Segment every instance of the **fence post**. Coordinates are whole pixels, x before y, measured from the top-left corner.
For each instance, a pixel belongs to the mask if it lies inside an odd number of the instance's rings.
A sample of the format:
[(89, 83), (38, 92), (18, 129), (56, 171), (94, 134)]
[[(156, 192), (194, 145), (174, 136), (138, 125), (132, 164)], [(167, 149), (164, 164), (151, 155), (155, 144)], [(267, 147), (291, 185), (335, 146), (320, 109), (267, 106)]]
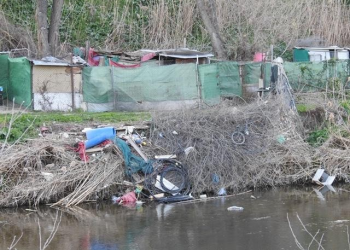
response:
[(199, 63), (198, 56), (197, 54), (196, 67), (196, 80), (198, 95), (199, 100), (199, 104), (198, 108), (201, 109), (202, 107), (202, 87), (201, 82), (199, 78)]

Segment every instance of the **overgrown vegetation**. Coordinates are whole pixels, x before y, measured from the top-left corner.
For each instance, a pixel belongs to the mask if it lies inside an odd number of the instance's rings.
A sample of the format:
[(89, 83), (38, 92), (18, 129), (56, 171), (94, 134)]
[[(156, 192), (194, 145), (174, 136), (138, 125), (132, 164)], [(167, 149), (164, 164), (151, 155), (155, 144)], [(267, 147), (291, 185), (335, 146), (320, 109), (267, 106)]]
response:
[[(70, 52), (73, 46), (84, 46), (88, 39), (93, 47), (107, 49), (135, 50), (143, 48), (157, 49), (162, 48), (176, 48), (185, 46), (202, 50), (211, 50), (210, 39), (196, 9), (196, 0), (130, 0), (114, 1), (92, 0), (65, 0), (60, 29), (62, 56), (66, 52)], [(292, 56), (290, 49), (295, 45), (295, 40), (308, 37), (319, 37), (325, 45), (347, 46), (350, 38), (350, 8), (345, 2), (337, 1), (299, 0), (294, 1), (276, 0), (266, 0), (226, 1), (216, 0), (216, 14), (218, 22), (218, 27), (230, 59), (236, 60), (245, 59), (251, 60), (255, 51), (268, 51), (271, 44), (275, 45), (275, 56), (283, 56), (285, 60), (291, 60)], [(35, 5), (35, 0), (0, 0), (0, 12), (5, 16), (7, 21), (2, 21), (0, 25), (1, 42), (0, 47), (4, 50), (26, 46), (22, 39), (34, 41), (36, 30), (34, 19)], [(20, 35), (17, 30), (9, 29), (9, 23), (27, 31), (26, 35)], [(29, 48), (35, 54), (36, 48)], [(52, 6), (52, 0), (48, 3)]]
[(310, 133), (308, 139), (307, 137), (307, 141), (311, 146), (316, 147), (321, 146), (329, 137), (329, 132), (327, 128), (322, 129), (318, 130), (317, 130)]
[[(8, 141), (12, 142), (18, 140), (22, 136), (23, 132), (27, 130), (22, 139), (37, 137), (41, 126), (45, 126), (49, 127), (53, 124), (58, 123), (69, 123), (86, 124), (95, 122), (98, 123), (115, 123), (113, 124), (124, 122), (139, 122), (150, 119), (150, 113), (134, 112), (116, 112), (94, 113), (79, 112), (75, 113), (63, 113), (59, 112), (45, 113), (37, 113), (27, 113), (20, 116), (12, 125), (9, 136)], [(12, 115), (8, 114), (6, 115), (0, 115), (0, 141), (5, 139), (6, 135), (8, 132), (8, 124)]]

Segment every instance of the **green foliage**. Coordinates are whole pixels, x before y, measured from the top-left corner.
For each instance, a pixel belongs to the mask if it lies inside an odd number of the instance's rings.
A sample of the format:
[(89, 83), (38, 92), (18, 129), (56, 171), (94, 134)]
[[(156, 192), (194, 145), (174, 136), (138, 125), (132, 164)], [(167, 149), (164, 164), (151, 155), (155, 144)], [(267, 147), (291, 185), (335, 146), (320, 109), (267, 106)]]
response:
[(307, 137), (307, 142), (311, 145), (315, 147), (321, 146), (328, 138), (329, 137), (329, 133), (328, 129), (325, 128), (325, 129), (318, 130), (311, 132), (308, 138)]
[(342, 101), (340, 104), (349, 115), (350, 113), (350, 100), (344, 100), (346, 101)]
[(15, 24), (19, 25), (20, 26), (29, 27), (30, 30), (33, 31), (35, 30), (34, 13), (35, 13), (35, 1), (33, 0), (0, 0), (0, 10), (3, 10), (5, 15)]
[(311, 104), (296, 104), (297, 110), (300, 113), (309, 112), (307, 111), (313, 110), (317, 107), (316, 106)]
[(288, 48), (288, 46), (285, 42), (281, 41), (279, 41), (273, 48), (274, 55), (275, 59), (276, 57), (280, 57), (283, 58), (284, 61), (288, 61), (292, 62), (293, 60), (293, 50)]
[[(15, 141), (22, 136), (23, 132), (27, 130), (27, 131), (23, 137), (23, 139), (33, 137), (37, 137), (39, 129), (44, 123), (47, 127), (54, 123), (75, 123), (79, 124), (91, 122), (109, 123), (128, 122), (135, 122), (150, 119), (150, 114), (143, 112), (115, 112), (93, 113), (86, 113), (79, 111), (81, 112), (67, 113), (58, 112), (46, 113), (40, 113), (36, 112), (24, 114), (19, 117), (13, 124), (11, 129), (8, 141)], [(0, 115), (0, 122), (2, 129), (0, 129), (0, 140), (4, 140), (8, 131), (8, 127), (10, 119), (10, 115)], [(29, 125), (34, 124), (31, 126)]]

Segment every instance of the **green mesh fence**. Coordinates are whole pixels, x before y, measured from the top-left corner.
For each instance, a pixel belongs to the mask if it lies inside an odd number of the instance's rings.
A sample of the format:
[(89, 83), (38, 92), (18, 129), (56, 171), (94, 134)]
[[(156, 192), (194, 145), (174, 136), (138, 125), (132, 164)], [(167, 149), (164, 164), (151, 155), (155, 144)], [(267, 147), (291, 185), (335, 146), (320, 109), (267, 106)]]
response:
[[(83, 69), (83, 98), (85, 102), (98, 104), (111, 103), (114, 101), (121, 102), (150, 102), (173, 101), (196, 100), (200, 98), (209, 105), (220, 103), (220, 96), (242, 96), (242, 87), (239, 74), (239, 65), (235, 62), (223, 62), (209, 65), (199, 65), (197, 70), (196, 64), (179, 64), (164, 66), (159, 66), (155, 64), (143, 64), (140, 68), (127, 69), (112, 67), (88, 67)], [(199, 91), (201, 86), (201, 94)]]
[(170, 101), (191, 100), (198, 99), (198, 94), (196, 70), (196, 64), (183, 64), (181, 65), (157, 66), (152, 66), (146, 65), (138, 68), (130, 69), (112, 68), (113, 76), (113, 84), (118, 96), (117, 97), (117, 101), (128, 102), (138, 102), (147, 101), (151, 102)]
[(290, 83), (292, 87), (295, 91), (304, 92), (309, 92), (320, 91), (328, 89), (332, 89), (339, 90), (347, 82), (349, 74), (349, 61), (326, 61), (324, 62), (295, 62), (297, 63), (288, 62), (284, 63), (284, 68), (287, 75)]
[(3, 97), (6, 98), (7, 96), (7, 91), (9, 83), (9, 75), (8, 58), (8, 54), (1, 54), (0, 57), (0, 86), (3, 87)]
[(208, 64), (206, 65), (199, 65), (198, 70), (199, 68), (199, 79), (201, 83), (202, 93), (202, 98), (203, 102), (209, 105), (214, 105), (220, 103), (220, 96), (221, 92), (219, 87), (218, 84), (218, 64)]
[(239, 66), (237, 62), (219, 62), (221, 63), (217, 63), (218, 69), (218, 84), (220, 89), (221, 95), (222, 96), (242, 96), (242, 86), (239, 71)]
[(246, 84), (258, 84), (259, 82), (259, 78), (261, 77), (262, 73), (262, 64), (260, 63), (253, 62), (249, 62), (243, 65), (243, 83)]
[(121, 102), (139, 102), (146, 101), (153, 102), (187, 100), (193, 100), (198, 98), (198, 93), (196, 71), (196, 64), (188, 64), (184, 65), (154, 66), (147, 65), (137, 68), (129, 69), (125, 69), (113, 67), (94, 67), (84, 68), (83, 73), (83, 87), (84, 101), (92, 103), (104, 103), (111, 102), (115, 99)]
[(31, 67), (29, 62), (26, 58), (22, 57), (23, 58), (8, 58), (9, 66), (9, 77), (8, 94), (8, 98), (11, 100), (15, 99), (15, 103), (20, 104), (27, 106), (31, 105), (32, 96), (31, 75)]
[(107, 103), (113, 101), (113, 96), (111, 76), (111, 67), (84, 67), (83, 70), (83, 101), (90, 103)]

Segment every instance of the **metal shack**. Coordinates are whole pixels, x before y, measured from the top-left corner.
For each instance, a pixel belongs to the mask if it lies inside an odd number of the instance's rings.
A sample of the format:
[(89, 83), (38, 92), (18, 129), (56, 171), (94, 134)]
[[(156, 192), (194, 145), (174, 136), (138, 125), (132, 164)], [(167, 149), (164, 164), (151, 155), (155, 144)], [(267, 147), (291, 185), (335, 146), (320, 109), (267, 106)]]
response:
[(345, 60), (349, 60), (350, 56), (349, 52), (350, 52), (348, 48), (343, 48), (336, 46), (331, 46), (327, 47), (294, 47), (293, 50), (293, 61), (296, 62), (317, 62), (324, 61), (332, 59)]

